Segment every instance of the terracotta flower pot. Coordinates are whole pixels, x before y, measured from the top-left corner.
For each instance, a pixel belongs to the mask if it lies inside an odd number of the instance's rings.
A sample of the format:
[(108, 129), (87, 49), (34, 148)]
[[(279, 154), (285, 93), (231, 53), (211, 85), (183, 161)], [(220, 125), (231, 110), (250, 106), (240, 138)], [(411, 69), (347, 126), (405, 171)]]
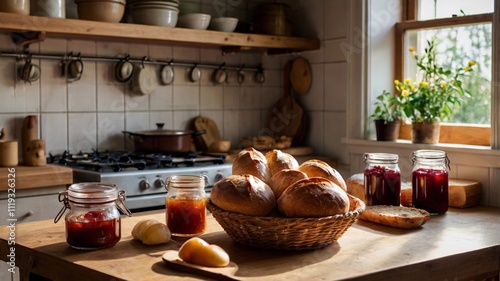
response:
[(425, 121), (421, 122), (412, 122), (412, 128), (411, 139), (413, 143), (428, 144), (434, 144), (439, 143), (440, 133), (440, 125), (439, 121), (430, 122)]
[(385, 123), (384, 120), (375, 120), (376, 136), (377, 141), (394, 141), (398, 139), (399, 135), (399, 130), (401, 125), (401, 121), (399, 120), (393, 120), (395, 121)]

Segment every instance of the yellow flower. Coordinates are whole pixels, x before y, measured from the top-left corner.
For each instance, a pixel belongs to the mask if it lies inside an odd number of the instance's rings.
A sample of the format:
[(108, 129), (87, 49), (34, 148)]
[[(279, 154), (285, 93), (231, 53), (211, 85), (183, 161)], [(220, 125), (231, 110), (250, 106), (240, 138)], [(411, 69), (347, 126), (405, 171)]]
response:
[(399, 85), (400, 83), (400, 81), (396, 79), (394, 82), (395, 85)]
[(410, 85), (412, 82), (413, 81), (409, 78), (406, 78), (404, 81), (404, 82), (406, 85)]
[(470, 66), (467, 66), (463, 68), (465, 72), (470, 72), (472, 70)]
[(447, 83), (445, 81), (441, 81), (440, 84), (441, 88), (445, 90), (446, 90), (447, 86)]
[(471, 66), (473, 66), (477, 64), (477, 62), (473, 60), (471, 61), (469, 61), (468, 65)]
[(404, 90), (401, 92), (401, 96), (404, 97), (408, 97), (409, 95), (409, 91), (408, 90)]
[(410, 89), (411, 91), (415, 91), (416, 87), (415, 85), (411, 85)]
[(429, 87), (429, 82), (424, 81), (420, 81), (419, 84), (419, 86), (425, 88)]
[(410, 46), (408, 50), (410, 51), (408, 52), (413, 52), (411, 53), (415, 52), (415, 50), (413, 46)]

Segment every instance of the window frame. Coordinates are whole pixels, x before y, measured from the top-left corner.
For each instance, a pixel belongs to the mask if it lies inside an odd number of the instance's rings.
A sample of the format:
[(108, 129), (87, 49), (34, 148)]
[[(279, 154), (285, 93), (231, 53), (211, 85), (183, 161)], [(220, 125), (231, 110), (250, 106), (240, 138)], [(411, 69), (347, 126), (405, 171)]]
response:
[[(453, 17), (428, 20), (416, 21), (418, 4), (418, 0), (407, 0), (403, 2), (402, 21), (395, 24), (395, 60), (394, 79), (403, 80), (404, 66), (404, 55), (406, 51), (404, 44), (406, 31), (419, 30), (431, 28), (440, 28), (478, 23), (489, 23), (494, 24), (494, 13), (479, 14), (475, 15)], [(442, 123), (441, 130), (440, 143), (449, 143), (473, 145), (491, 146), (491, 125), (456, 124), (448, 123)], [(411, 124), (403, 124), (401, 128), (400, 139), (410, 140)], [(491, 51), (495, 50), (494, 42)], [(492, 99), (494, 94), (492, 86)]]

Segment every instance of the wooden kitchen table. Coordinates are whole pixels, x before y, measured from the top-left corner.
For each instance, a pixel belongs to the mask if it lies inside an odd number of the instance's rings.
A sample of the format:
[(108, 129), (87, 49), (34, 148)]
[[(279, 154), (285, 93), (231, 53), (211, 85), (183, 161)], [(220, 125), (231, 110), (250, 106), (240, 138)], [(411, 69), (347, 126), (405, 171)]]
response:
[[(200, 237), (211, 243), (215, 243), (226, 249), (238, 267), (235, 278), (245, 280), (416, 280), (498, 280), (500, 264), (500, 208), (475, 207), (468, 209), (450, 209), (447, 214), (432, 217), (422, 228), (410, 231), (387, 227), (358, 220), (337, 242), (323, 249), (311, 251), (283, 251), (255, 249), (235, 243), (221, 228), (212, 217), (208, 217), (208, 232)], [(148, 218), (164, 220), (164, 211), (145, 212), (122, 218), (122, 240), (112, 248), (94, 251), (83, 251), (72, 249), (66, 244), (63, 220), (56, 224), (51, 221), (30, 222), (16, 225), (15, 234), (15, 263), (22, 271), (25, 278), (29, 272), (55, 280), (73, 281), (82, 280), (197, 280), (206, 278), (168, 268), (160, 258), (167, 249), (177, 249), (182, 241), (177, 239), (166, 244), (153, 246), (146, 246), (132, 239), (130, 232), (138, 221)], [(8, 244), (9, 228), (2, 227), (0, 232), (1, 260), (8, 260), (9, 248)], [(5, 276), (5, 272), (1, 272), (0, 277)]]

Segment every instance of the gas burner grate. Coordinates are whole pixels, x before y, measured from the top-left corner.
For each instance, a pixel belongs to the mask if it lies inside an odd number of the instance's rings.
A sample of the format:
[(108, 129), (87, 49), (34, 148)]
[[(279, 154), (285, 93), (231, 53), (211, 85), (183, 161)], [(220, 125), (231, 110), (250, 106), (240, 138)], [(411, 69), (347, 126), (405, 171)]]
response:
[(123, 151), (94, 151), (86, 153), (81, 151), (73, 154), (65, 150), (63, 154), (57, 155), (49, 154), (48, 162), (69, 166), (77, 169), (90, 170), (100, 172), (112, 171), (116, 172), (133, 169), (138, 170), (146, 170), (167, 168), (188, 167), (212, 165), (219, 165), (225, 163), (225, 156), (218, 155), (214, 156), (208, 155), (202, 155), (195, 153), (184, 155), (170, 155), (151, 153), (130, 153)]

